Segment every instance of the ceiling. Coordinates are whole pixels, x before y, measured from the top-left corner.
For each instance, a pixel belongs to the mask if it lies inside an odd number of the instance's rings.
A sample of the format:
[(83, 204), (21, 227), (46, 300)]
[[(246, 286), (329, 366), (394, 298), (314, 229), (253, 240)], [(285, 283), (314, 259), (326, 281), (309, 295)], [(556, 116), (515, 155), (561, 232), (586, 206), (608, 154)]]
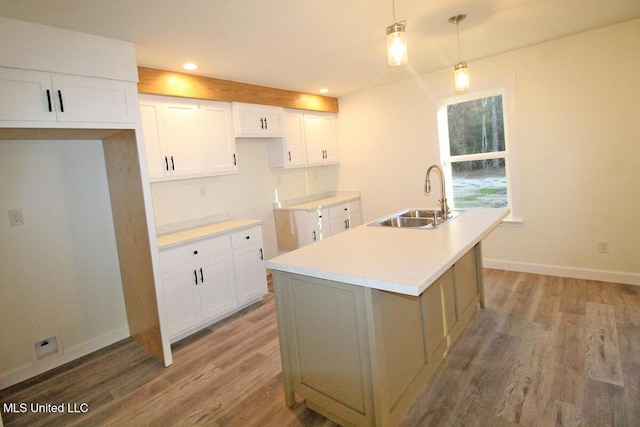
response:
[(406, 20), (409, 55), (409, 63), (401, 67), (389, 67), (386, 62), (385, 28), (393, 23), (393, 0), (0, 0), (0, 16), (38, 23), (127, 41), (135, 43), (138, 65), (181, 72), (182, 64), (190, 60), (200, 65), (194, 74), (312, 93), (323, 87), (331, 88), (329, 95), (335, 97), (424, 73), (453, 66), (459, 59), (455, 25), (447, 22), (451, 16), (463, 13), (468, 16), (459, 26), (463, 58), (472, 66), (475, 59), (620, 22), (640, 18), (640, 0), (397, 0), (394, 5), (397, 21)]

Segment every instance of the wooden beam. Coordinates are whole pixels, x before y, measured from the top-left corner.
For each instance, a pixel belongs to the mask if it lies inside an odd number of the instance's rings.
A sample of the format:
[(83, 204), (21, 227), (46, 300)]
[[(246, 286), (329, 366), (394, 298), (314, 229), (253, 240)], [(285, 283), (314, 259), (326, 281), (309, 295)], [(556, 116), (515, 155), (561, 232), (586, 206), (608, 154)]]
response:
[(277, 106), (288, 108), (337, 113), (339, 109), (337, 98), (330, 97), (262, 86), (188, 74), (167, 71), (143, 67), (138, 67), (139, 80), (138, 87), (139, 93), (201, 99), (228, 102), (241, 102)]

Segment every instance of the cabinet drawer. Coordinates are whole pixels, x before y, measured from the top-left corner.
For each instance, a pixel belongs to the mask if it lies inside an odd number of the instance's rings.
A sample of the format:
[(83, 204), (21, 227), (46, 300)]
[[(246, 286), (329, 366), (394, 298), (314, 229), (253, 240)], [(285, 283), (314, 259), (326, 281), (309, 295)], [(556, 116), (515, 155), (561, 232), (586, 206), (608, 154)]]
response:
[(254, 226), (256, 227), (247, 228), (236, 232), (231, 235), (232, 247), (235, 248), (250, 244), (261, 244), (262, 240), (261, 226)]
[(337, 206), (331, 206), (329, 209), (329, 214), (330, 218), (334, 218), (342, 216), (346, 216), (349, 212), (349, 205), (345, 203), (346, 204), (335, 205)]
[(169, 249), (161, 250), (159, 254), (160, 266), (160, 270), (165, 270), (191, 262), (198, 261), (206, 257), (222, 252), (230, 250), (230, 243), (228, 235), (214, 237), (193, 242)]

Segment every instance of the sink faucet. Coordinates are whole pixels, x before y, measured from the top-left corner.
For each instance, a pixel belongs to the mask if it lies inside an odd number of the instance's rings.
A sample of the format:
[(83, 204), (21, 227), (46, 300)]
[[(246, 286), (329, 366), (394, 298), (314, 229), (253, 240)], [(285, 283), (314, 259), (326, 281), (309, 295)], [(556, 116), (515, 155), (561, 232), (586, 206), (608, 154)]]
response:
[(432, 164), (428, 169), (426, 173), (426, 178), (425, 189), (426, 193), (431, 193), (431, 188), (430, 173), (434, 168), (439, 172), (441, 184), (441, 197), (442, 197), (439, 201), (443, 219), (447, 218), (449, 214), (449, 208), (447, 202), (446, 194), (445, 189), (445, 181), (444, 174), (440, 166), (436, 164)]

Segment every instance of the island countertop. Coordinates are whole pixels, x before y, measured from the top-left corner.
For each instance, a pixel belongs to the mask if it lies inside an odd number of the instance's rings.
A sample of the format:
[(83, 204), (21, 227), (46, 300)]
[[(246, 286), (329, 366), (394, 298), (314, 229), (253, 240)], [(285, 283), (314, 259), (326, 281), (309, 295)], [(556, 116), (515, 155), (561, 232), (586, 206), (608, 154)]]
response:
[(269, 260), (266, 266), (271, 269), (293, 273), (409, 295), (419, 295), (474, 246), (490, 234), (508, 214), (509, 210), (505, 208), (494, 209), (466, 209), (462, 214), (450, 221), (434, 229), (418, 229), (371, 226), (366, 224)]

